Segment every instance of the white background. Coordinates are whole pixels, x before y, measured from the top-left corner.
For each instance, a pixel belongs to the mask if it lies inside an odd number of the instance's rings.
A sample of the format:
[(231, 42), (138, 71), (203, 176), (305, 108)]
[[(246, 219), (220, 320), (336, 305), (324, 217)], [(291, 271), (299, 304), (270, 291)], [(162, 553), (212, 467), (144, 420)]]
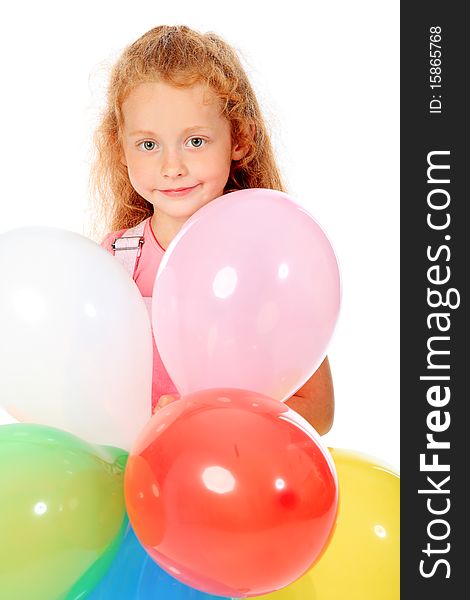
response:
[(267, 119), (278, 158), (290, 194), (303, 204), (324, 227), (336, 250), (340, 264), (343, 287), (342, 311), (329, 351), (336, 396), (336, 415), (333, 430), (322, 439), (329, 445), (369, 453), (399, 468), (399, 3), (390, 1), (291, 1), (285, 4), (275, 2), (190, 0), (172, 3), (152, 0), (58, 2), (50, 0), (19, 2), (0, 10), (0, 55), (2, 90), (0, 94), (1, 162), (0, 233), (15, 227), (46, 224), (87, 234), (88, 176), (92, 132), (102, 103), (108, 69), (122, 49), (150, 28), (160, 24), (185, 24), (201, 31), (214, 30), (239, 50)]

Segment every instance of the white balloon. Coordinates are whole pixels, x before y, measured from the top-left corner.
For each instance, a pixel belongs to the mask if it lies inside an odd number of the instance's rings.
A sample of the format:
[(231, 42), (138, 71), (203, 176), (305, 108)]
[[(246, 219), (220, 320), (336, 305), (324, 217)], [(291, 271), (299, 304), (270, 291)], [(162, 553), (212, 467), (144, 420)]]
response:
[(97, 244), (78, 234), (54, 228), (31, 227), (12, 230), (0, 235), (0, 407), (18, 421), (41, 423), (63, 429), (91, 442), (130, 449), (136, 437), (151, 416), (152, 338), (149, 316), (138, 288), (118, 261)]

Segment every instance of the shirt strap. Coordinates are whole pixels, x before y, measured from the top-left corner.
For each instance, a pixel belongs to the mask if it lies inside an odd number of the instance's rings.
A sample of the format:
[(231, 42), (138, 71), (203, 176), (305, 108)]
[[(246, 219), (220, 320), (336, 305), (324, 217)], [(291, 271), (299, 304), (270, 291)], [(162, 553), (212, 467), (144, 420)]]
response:
[(131, 277), (135, 279), (136, 270), (141, 254), (143, 245), (145, 240), (143, 234), (145, 226), (150, 217), (149, 217), (136, 226), (125, 231), (123, 235), (115, 239), (112, 244), (115, 256), (122, 265), (128, 272)]

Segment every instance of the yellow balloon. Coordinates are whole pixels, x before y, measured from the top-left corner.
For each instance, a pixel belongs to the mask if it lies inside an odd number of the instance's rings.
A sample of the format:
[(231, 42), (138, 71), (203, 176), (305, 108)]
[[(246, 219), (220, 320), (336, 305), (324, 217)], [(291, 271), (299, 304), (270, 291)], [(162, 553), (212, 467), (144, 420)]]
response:
[(398, 600), (400, 596), (399, 585), (399, 549), (400, 545), (399, 500), (400, 482), (399, 475), (383, 462), (369, 456), (348, 450), (330, 449), (337, 470), (339, 485), (339, 508), (336, 526), (330, 542), (320, 560), (303, 576), (292, 584), (276, 592), (258, 597), (271, 600)]

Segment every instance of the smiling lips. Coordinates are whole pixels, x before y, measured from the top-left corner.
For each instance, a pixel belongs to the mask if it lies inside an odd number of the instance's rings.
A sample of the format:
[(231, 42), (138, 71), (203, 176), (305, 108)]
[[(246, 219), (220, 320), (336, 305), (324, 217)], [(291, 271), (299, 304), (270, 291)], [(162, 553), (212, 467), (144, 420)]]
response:
[(197, 187), (196, 185), (191, 187), (178, 188), (174, 189), (160, 190), (160, 192), (168, 196), (173, 197), (179, 197), (184, 196), (190, 192)]

